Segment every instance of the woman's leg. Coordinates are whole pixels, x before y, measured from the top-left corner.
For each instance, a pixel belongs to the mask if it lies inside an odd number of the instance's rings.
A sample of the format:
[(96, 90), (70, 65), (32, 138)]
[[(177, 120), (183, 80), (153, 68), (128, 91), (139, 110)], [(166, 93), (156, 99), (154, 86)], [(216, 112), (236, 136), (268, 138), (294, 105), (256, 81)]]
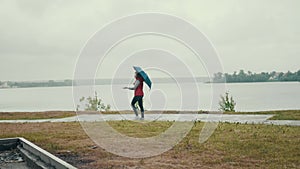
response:
[(143, 96), (139, 96), (138, 102), (141, 112), (141, 118), (144, 118), (144, 113), (143, 100)]
[(131, 103), (131, 106), (136, 116), (138, 116), (138, 114), (137, 109), (135, 105), (139, 98), (136, 96), (134, 96)]

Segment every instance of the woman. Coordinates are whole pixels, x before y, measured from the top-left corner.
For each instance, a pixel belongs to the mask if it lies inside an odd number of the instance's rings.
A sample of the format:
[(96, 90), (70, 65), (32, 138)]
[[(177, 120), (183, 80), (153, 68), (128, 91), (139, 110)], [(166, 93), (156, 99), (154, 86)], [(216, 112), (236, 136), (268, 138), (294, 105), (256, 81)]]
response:
[(131, 105), (135, 113), (137, 119), (138, 117), (137, 107), (135, 105), (137, 101), (141, 112), (141, 120), (145, 119), (144, 118), (144, 114), (143, 101), (144, 92), (143, 94), (143, 84), (144, 80), (140, 74), (136, 72), (135, 71), (135, 75), (136, 81), (134, 83), (134, 87), (124, 87), (124, 89), (134, 90), (134, 96), (132, 100)]

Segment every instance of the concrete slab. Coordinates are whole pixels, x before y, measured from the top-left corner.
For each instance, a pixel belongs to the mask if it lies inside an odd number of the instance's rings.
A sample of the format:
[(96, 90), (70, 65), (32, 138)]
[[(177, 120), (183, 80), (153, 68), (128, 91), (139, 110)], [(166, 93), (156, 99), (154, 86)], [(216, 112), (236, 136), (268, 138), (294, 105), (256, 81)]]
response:
[[(9, 167), (14, 168), (22, 168), (26, 169), (27, 168), (38, 169), (42, 168), (47, 169), (76, 169), (75, 167), (62, 160), (48, 152), (39, 147), (27, 140), (23, 138), (9, 138), (5, 139), (0, 139), (0, 147), (3, 147), (3, 149), (16, 149), (18, 152), (22, 157), (21, 162), (23, 163), (4, 163), (4, 165), (0, 165), (0, 169)], [(11, 146), (10, 148), (7, 146)]]

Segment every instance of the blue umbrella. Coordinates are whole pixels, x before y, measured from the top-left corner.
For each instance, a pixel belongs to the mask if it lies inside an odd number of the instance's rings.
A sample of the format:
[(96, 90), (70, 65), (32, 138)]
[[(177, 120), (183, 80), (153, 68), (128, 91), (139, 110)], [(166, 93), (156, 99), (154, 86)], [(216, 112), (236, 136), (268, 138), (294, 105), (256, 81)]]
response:
[(150, 89), (151, 89), (152, 83), (149, 77), (141, 68), (137, 66), (133, 66), (134, 70), (142, 76), (146, 84), (147, 84)]

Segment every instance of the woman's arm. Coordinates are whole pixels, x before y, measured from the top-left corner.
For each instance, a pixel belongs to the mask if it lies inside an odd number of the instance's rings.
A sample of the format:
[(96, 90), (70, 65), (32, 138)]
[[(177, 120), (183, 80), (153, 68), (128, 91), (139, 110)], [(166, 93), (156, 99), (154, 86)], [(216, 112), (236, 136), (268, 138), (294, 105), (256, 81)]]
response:
[(123, 89), (135, 90), (138, 86), (140, 83), (140, 81), (138, 80), (136, 80), (133, 87), (124, 87)]

